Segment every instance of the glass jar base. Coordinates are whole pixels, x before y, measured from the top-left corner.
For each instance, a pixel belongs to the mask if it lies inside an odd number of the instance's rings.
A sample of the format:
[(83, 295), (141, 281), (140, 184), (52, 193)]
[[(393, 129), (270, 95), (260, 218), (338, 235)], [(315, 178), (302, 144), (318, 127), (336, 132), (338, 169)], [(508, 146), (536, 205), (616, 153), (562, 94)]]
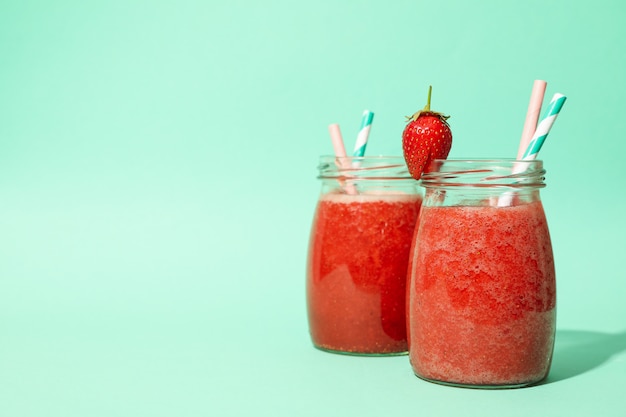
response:
[(506, 384), (474, 384), (445, 381), (427, 378), (416, 373), (414, 373), (416, 377), (425, 381), (441, 385), (460, 388), (475, 389), (495, 390), (512, 389), (524, 388), (536, 385), (542, 382), (546, 378), (536, 381), (526, 382), (522, 383)]
[(324, 352), (337, 354), (351, 356), (363, 356), (374, 357), (397, 356), (406, 356), (408, 353), (408, 351), (380, 352), (368, 352), (354, 351), (333, 349), (320, 346), (314, 344), (314, 347), (319, 350)]

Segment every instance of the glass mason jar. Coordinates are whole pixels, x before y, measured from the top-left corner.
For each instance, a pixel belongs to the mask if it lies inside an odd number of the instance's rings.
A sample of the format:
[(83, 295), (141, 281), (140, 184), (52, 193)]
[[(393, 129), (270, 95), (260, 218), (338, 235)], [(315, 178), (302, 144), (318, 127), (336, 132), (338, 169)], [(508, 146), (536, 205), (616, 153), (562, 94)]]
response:
[(322, 156), (318, 167), (321, 190), (312, 225), (308, 252), (306, 289), (309, 327), (313, 344), (321, 350), (358, 355), (394, 355), (407, 353), (406, 322), (406, 276), (411, 243), (422, 200), (418, 182), (411, 177), (402, 156), (356, 157), (337, 158), (333, 156)]
[(408, 322), (410, 362), (416, 375), (431, 382), (478, 388), (510, 388), (526, 386), (543, 380), (548, 374), (554, 346), (556, 289), (554, 262), (549, 232), (539, 192), (545, 185), (542, 161), (488, 160), (437, 160), (433, 171), (421, 176), (425, 195), (412, 249), (408, 289)]

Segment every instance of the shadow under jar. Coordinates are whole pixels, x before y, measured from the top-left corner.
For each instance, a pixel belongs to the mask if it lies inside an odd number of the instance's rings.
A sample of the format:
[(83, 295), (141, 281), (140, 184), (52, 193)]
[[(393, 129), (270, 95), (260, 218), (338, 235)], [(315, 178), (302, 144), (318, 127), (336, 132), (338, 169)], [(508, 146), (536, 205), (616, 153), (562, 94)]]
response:
[(433, 382), (463, 387), (484, 388), (515, 388), (534, 384), (546, 378), (550, 367), (554, 344), (556, 312), (556, 287), (553, 255), (548, 227), (539, 192), (545, 185), (542, 161), (487, 160), (440, 160), (435, 162), (435, 170), (422, 176), (425, 195), (411, 253), (408, 290), (408, 323), (410, 363), (417, 377)]
[(422, 200), (418, 183), (411, 177), (402, 156), (387, 157), (337, 158), (333, 156), (324, 156), (320, 158), (319, 177), (322, 186), (312, 226), (309, 245), (306, 286), (309, 328), (314, 346), (322, 350), (338, 353), (375, 356), (407, 354), (406, 321), (406, 275), (411, 244)]

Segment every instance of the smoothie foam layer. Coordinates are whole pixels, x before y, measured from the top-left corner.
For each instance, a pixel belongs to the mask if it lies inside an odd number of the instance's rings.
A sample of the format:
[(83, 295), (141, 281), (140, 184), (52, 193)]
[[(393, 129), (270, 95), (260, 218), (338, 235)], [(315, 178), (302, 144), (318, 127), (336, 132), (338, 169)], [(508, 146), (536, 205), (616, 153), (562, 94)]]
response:
[(421, 201), (421, 196), (414, 194), (400, 194), (396, 191), (392, 192), (378, 191), (371, 191), (364, 193), (355, 194), (333, 193), (324, 194), (320, 199), (322, 201), (326, 201), (334, 203), (340, 203), (347, 204), (352, 203), (375, 202), (377, 201), (389, 203), (397, 202), (402, 203)]

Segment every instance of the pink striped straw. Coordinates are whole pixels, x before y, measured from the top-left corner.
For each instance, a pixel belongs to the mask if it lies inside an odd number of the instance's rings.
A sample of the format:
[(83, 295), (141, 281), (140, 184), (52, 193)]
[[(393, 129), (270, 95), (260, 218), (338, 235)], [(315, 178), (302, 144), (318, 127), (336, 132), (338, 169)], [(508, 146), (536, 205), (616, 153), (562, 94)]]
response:
[(524, 153), (528, 147), (536, 130), (544, 96), (547, 84), (546, 81), (540, 80), (535, 80), (533, 86), (529, 104), (518, 151), (517, 158), (519, 160), (523, 159)]
[[(328, 128), (332, 143), (335, 155), (338, 159), (339, 167), (344, 168), (346, 160), (345, 159), (347, 156), (342, 136), (339, 125), (335, 123), (336, 124), (330, 124)], [(356, 187), (352, 184), (347, 184), (344, 188), (348, 194), (357, 194)]]
[(336, 124), (330, 124), (328, 128), (330, 135), (334, 151), (336, 157), (342, 158), (347, 156), (339, 125), (335, 123)]

